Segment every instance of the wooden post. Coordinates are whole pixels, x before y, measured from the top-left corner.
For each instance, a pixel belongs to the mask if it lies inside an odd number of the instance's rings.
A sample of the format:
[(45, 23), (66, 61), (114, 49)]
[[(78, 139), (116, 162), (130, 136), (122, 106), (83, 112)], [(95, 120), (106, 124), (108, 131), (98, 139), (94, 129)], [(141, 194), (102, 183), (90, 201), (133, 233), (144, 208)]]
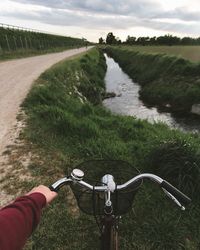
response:
[(5, 35), (6, 41), (7, 41), (7, 45), (9, 52), (11, 50), (10, 47), (9, 41), (7, 35)]
[(39, 41), (39, 45), (40, 51), (42, 48), (42, 44), (40, 40)]
[(20, 35), (20, 38), (22, 49), (24, 49), (22, 39)]
[(32, 43), (30, 37), (29, 38), (30, 48), (32, 48)]
[(25, 36), (25, 42), (26, 48), (28, 51), (28, 45), (26, 37)]
[(16, 51), (17, 49), (17, 47), (16, 38), (13, 36), (15, 47)]
[(0, 45), (0, 53), (3, 54), (3, 50), (1, 44)]

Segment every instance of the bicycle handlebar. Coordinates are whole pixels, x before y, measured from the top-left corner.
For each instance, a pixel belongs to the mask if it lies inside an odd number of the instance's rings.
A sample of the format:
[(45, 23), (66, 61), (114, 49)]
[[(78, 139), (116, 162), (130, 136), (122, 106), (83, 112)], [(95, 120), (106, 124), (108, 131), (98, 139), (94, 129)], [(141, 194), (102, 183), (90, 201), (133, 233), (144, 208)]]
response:
[[(93, 186), (83, 181), (82, 178), (78, 179), (77, 176), (75, 179), (73, 175), (69, 177), (65, 177), (59, 180), (52, 185), (50, 187), (51, 190), (57, 192), (63, 185), (72, 183), (70, 182), (75, 182), (81, 186), (86, 188), (90, 190), (94, 190), (98, 192), (101, 192), (109, 190), (107, 186)], [(145, 178), (148, 178), (159, 184), (161, 184), (163, 180), (159, 177), (155, 175), (151, 174), (141, 174), (133, 178), (125, 183), (121, 185), (116, 185), (116, 190), (123, 190), (132, 185), (138, 181)]]
[(81, 186), (89, 190), (99, 192), (106, 192), (104, 191), (114, 192), (114, 190), (123, 190), (136, 183), (137, 181), (145, 179), (149, 179), (159, 184), (161, 188), (165, 189), (164, 190), (171, 199), (184, 210), (185, 208), (179, 203), (184, 203), (182, 204), (186, 205), (191, 202), (191, 199), (184, 194), (172, 185), (158, 176), (157, 176), (153, 174), (146, 173), (138, 175), (133, 178), (125, 183), (120, 185), (116, 185), (114, 189), (113, 190), (108, 186), (110, 185), (97, 186), (93, 186), (82, 180), (84, 176), (84, 173), (80, 170), (75, 168), (72, 172), (70, 177), (65, 177), (59, 180), (49, 187), (51, 191), (53, 191), (58, 192), (61, 187), (65, 185), (67, 185), (71, 183), (76, 183)]

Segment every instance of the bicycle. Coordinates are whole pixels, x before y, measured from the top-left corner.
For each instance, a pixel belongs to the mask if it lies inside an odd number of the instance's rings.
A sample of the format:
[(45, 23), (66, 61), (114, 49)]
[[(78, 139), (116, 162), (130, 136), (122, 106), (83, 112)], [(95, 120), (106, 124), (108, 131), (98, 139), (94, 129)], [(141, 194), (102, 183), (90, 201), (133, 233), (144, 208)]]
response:
[[(85, 213), (94, 215), (98, 226), (100, 230), (101, 250), (119, 250), (118, 239), (118, 227), (121, 216), (126, 213), (132, 208), (132, 204), (135, 196), (144, 179), (148, 179), (156, 183), (161, 187), (168, 197), (172, 199), (182, 210), (186, 210), (184, 206), (191, 202), (190, 198), (177, 189), (172, 185), (157, 175), (146, 173), (140, 174), (135, 168), (137, 175), (123, 183), (121, 182), (128, 178), (122, 177), (125, 173), (124, 169), (131, 168), (131, 175), (133, 172), (133, 167), (124, 161), (90, 161), (80, 164), (79, 167), (88, 170), (88, 166), (100, 166), (100, 168), (95, 168), (96, 172), (93, 169), (91, 179), (89, 182), (83, 181), (84, 176), (84, 172), (77, 168), (73, 169), (70, 175), (59, 180), (50, 186), (50, 190), (58, 192), (63, 185), (70, 185), (78, 203), (79, 208)], [(100, 184), (94, 182), (94, 175), (101, 176)], [(115, 179), (111, 172), (115, 172), (117, 176)], [(103, 175), (102, 174), (107, 168), (107, 173)], [(120, 167), (116, 172), (116, 166)], [(98, 214), (99, 218), (96, 218)]]

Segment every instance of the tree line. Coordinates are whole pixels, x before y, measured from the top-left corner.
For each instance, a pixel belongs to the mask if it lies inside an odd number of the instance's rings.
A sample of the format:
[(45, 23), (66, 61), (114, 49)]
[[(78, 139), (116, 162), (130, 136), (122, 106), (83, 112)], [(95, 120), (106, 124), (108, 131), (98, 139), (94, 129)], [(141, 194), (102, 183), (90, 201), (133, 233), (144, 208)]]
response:
[(137, 45), (143, 45), (141, 46), (150, 45), (166, 45), (170, 46), (175, 45), (200, 45), (200, 37), (196, 38), (188, 37), (184, 37), (182, 38), (168, 34), (163, 36), (155, 37), (157, 36), (151, 37), (148, 36), (144, 37), (139, 37), (137, 38), (133, 36), (129, 36), (128, 34), (126, 41), (123, 42), (111, 32), (109, 32), (105, 40), (101, 37), (99, 39), (99, 44), (117, 45), (118, 44)]

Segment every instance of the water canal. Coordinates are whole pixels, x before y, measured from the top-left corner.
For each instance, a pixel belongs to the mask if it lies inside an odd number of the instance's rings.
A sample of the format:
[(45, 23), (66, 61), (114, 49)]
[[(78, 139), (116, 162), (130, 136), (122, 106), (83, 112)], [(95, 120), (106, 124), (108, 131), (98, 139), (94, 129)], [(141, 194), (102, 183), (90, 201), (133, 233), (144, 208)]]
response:
[(114, 113), (123, 115), (134, 116), (140, 119), (145, 119), (152, 123), (161, 122), (165, 123), (172, 128), (176, 128), (180, 129), (184, 131), (196, 132), (200, 132), (200, 120), (195, 116), (184, 117), (175, 115), (169, 112), (159, 110), (157, 107), (150, 107), (144, 104), (139, 98), (139, 94), (140, 86), (131, 79), (120, 67), (114, 60), (105, 54), (106, 61), (107, 65), (107, 70), (105, 78), (106, 88), (106, 92), (114, 92), (116, 95), (116, 97), (105, 99), (102, 104), (109, 109)]

